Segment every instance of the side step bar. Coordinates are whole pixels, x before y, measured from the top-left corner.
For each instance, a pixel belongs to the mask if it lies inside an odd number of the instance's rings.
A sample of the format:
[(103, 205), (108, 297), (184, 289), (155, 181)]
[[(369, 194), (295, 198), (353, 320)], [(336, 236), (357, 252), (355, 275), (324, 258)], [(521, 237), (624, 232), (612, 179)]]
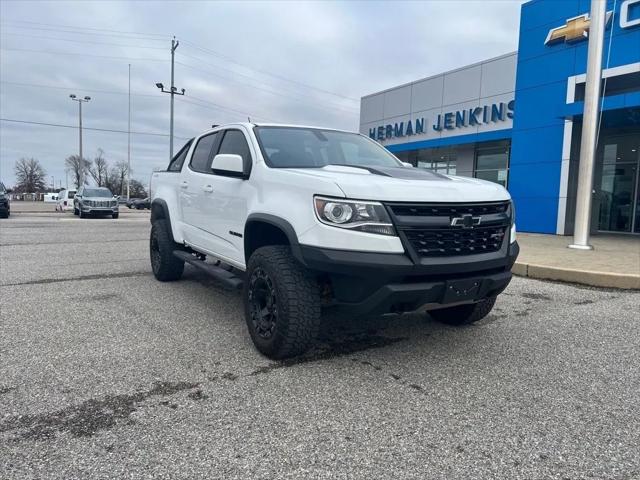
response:
[(197, 258), (193, 255), (191, 253), (179, 250), (174, 250), (173, 255), (177, 257), (213, 277), (230, 288), (234, 289), (238, 289), (242, 287), (243, 281), (237, 276), (235, 274), (224, 269), (206, 262)]

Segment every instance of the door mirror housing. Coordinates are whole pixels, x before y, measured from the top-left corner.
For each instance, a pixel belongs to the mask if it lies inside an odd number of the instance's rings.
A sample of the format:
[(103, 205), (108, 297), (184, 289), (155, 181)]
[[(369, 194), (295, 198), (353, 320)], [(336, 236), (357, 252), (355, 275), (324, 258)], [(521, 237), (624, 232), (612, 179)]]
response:
[(249, 178), (250, 168), (250, 164), (246, 165), (241, 155), (233, 154), (218, 154), (213, 158), (211, 169), (215, 174), (219, 175), (245, 179)]

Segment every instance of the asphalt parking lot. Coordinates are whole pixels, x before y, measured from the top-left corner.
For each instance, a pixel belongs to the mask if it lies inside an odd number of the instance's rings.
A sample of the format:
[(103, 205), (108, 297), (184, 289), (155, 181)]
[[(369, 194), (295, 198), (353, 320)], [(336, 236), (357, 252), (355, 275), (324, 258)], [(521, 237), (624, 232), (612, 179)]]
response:
[(0, 224), (0, 478), (257, 478), (610, 479), (640, 479), (640, 292), (597, 290), (520, 278), (514, 280), (489, 317), (474, 326), (457, 329), (436, 324), (424, 315), (408, 315), (385, 322), (359, 322), (354, 326), (327, 320), (319, 346), (304, 358), (279, 363), (258, 355), (246, 333), (239, 294), (224, 289), (188, 266), (181, 282), (162, 284), (153, 279), (148, 260), (148, 213), (123, 211), (119, 219), (79, 219), (70, 214), (17, 213)]

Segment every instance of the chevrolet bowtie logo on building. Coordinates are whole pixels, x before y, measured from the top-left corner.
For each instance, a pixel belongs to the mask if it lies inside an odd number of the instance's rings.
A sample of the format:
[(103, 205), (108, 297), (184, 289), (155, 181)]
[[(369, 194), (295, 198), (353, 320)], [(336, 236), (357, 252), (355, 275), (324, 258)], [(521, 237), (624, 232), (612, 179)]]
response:
[[(551, 29), (548, 34), (544, 43), (546, 45), (563, 42), (570, 43), (587, 39), (590, 25), (590, 15), (587, 13), (579, 16), (567, 19), (565, 25)], [(610, 10), (606, 15), (605, 26), (609, 23), (612, 13)]]
[(481, 223), (481, 217), (475, 217), (470, 214), (465, 214), (460, 217), (456, 217), (451, 219), (451, 226), (457, 227), (461, 227), (464, 229), (469, 229)]

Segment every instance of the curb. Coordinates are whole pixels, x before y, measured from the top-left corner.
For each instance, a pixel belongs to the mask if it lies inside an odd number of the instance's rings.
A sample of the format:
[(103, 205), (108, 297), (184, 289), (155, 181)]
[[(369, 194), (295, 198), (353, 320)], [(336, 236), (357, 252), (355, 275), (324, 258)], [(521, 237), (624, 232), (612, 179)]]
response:
[(511, 270), (514, 275), (544, 280), (552, 280), (598, 287), (640, 290), (640, 275), (626, 274), (570, 269), (540, 265), (522, 263), (516, 262)]

